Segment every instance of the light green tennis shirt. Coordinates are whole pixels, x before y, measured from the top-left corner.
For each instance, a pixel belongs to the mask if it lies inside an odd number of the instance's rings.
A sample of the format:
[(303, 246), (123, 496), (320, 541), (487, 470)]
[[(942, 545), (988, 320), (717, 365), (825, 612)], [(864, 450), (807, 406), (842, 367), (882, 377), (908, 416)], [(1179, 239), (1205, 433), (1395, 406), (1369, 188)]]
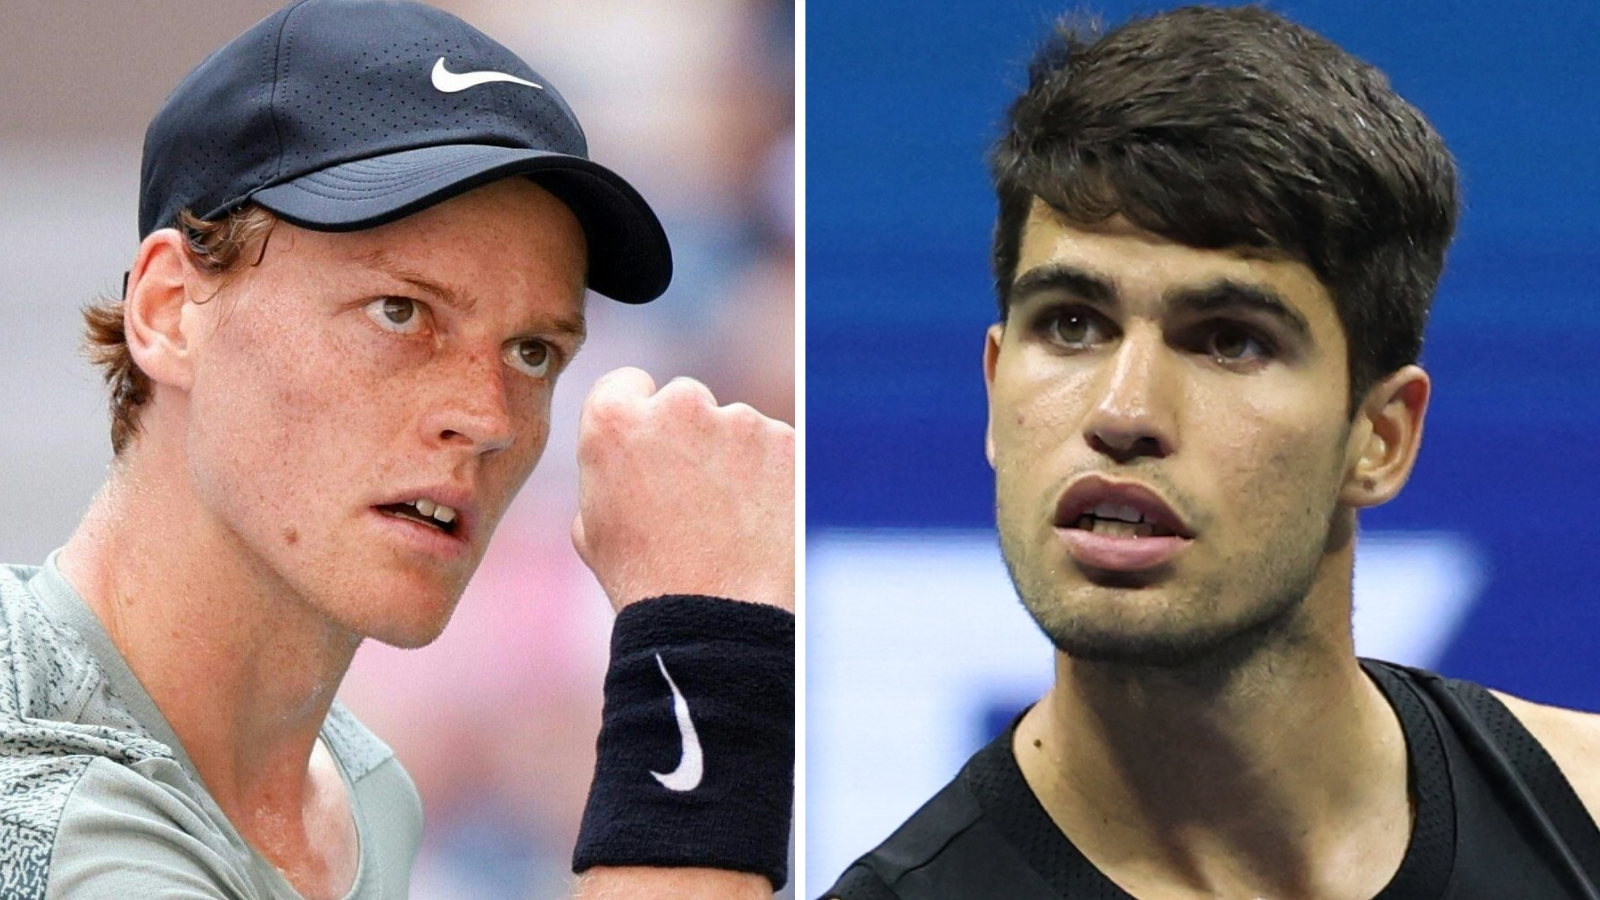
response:
[[(101, 624), (57, 568), (57, 552), (41, 567), (0, 566), (0, 896), (9, 900), (122, 900), (130, 897), (182, 900), (302, 900), (282, 875), (242, 839), (211, 798), (175, 734), (110, 640)], [(420, 840), (422, 813), (416, 789), (391, 750), (335, 702), (320, 735), (343, 774), (360, 843), (359, 870), (347, 900), (400, 900), (408, 895), (411, 866)]]

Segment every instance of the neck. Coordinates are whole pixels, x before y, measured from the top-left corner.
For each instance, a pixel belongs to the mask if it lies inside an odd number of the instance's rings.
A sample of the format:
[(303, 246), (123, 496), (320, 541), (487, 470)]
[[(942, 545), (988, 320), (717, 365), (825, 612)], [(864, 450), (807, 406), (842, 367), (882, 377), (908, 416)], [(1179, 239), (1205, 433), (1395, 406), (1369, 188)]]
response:
[(62, 571), (104, 625), (113, 643), (167, 720), (221, 811), (247, 836), (267, 828), (291, 841), (307, 810), (327, 801), (316, 792), (309, 766), (317, 736), (359, 640), (330, 621), (266, 569), (242, 543), (205, 510), (180, 472), (163, 470), (161, 460), (182, 460), (180, 453), (133, 453), (130, 459), (121, 460), (60, 557)]
[(1341, 590), (1315, 590), (1286, 626), (1245, 652), (1186, 671), (1079, 661), (1058, 654), (1056, 685), (1019, 727), (1014, 749), (1028, 782), (1052, 818), (1096, 866), (1136, 896), (1369, 898), (1385, 885), (1402, 859), (1410, 828), (1405, 742), (1395, 715), (1357, 663), (1349, 635), (1349, 581), (1346, 567)]

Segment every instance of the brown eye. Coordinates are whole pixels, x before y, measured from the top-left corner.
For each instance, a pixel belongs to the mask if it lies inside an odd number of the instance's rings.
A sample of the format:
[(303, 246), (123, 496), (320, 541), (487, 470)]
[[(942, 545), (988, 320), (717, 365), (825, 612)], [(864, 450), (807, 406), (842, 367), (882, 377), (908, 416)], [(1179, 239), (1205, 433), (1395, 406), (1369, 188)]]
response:
[(415, 306), (412, 301), (402, 298), (385, 298), (383, 308), (383, 315), (394, 324), (403, 324), (410, 320), (415, 314)]
[(373, 300), (366, 305), (365, 310), (370, 319), (382, 329), (402, 334), (416, 333), (424, 325), (419, 302), (408, 298), (391, 296)]
[(534, 377), (545, 377), (549, 375), (554, 358), (554, 354), (549, 344), (542, 340), (530, 339), (516, 342), (508, 347), (506, 353), (508, 363), (524, 373)]
[(1089, 333), (1089, 324), (1086, 316), (1076, 314), (1060, 316), (1056, 321), (1056, 337), (1066, 343), (1082, 343)]
[(1106, 330), (1101, 320), (1091, 313), (1083, 311), (1063, 310), (1049, 316), (1043, 323), (1045, 336), (1054, 343), (1072, 348), (1081, 348), (1093, 345), (1106, 339)]
[(1211, 356), (1221, 361), (1244, 361), (1258, 358), (1266, 354), (1261, 342), (1244, 329), (1231, 326), (1223, 326), (1213, 331), (1210, 343)]

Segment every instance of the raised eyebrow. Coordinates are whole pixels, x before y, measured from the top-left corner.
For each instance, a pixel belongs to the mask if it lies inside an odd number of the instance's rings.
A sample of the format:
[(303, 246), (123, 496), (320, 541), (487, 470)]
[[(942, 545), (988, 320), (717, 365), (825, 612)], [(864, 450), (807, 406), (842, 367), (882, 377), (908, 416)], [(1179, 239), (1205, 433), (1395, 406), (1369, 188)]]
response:
[(1019, 276), (1012, 284), (1008, 299), (1008, 305), (1024, 302), (1041, 293), (1054, 292), (1069, 294), (1096, 305), (1107, 306), (1115, 304), (1117, 300), (1117, 289), (1112, 281), (1087, 270), (1064, 263), (1052, 263), (1033, 268)]
[(1278, 321), (1305, 341), (1310, 339), (1310, 326), (1306, 319), (1276, 291), (1261, 285), (1227, 279), (1223, 279), (1200, 287), (1186, 287), (1169, 290), (1164, 298), (1168, 304), (1195, 313), (1210, 313), (1241, 309), (1263, 314)]

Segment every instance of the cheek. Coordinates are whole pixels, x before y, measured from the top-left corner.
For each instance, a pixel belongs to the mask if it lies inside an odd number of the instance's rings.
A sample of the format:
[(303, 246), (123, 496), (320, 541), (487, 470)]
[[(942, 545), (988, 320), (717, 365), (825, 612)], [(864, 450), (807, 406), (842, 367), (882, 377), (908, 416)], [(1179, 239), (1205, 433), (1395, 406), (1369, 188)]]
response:
[(233, 389), (250, 407), (257, 425), (275, 441), (274, 450), (291, 450), (304, 456), (332, 448), (365, 430), (355, 425), (382, 412), (383, 394), (368, 387), (379, 383), (370, 363), (365, 363), (356, 336), (340, 335), (308, 328), (268, 327), (243, 335), (230, 348), (233, 358), (228, 373)]
[(1197, 398), (1196, 412), (1212, 414), (1197, 416), (1194, 437), (1208, 444), (1203, 454), (1215, 467), (1217, 488), (1255, 511), (1280, 510), (1278, 515), (1255, 515), (1247, 518), (1269, 524), (1283, 516), (1326, 515), (1325, 505), (1339, 478), (1343, 429), (1342, 410), (1329, 406), (1325, 397), (1301, 391), (1237, 395), (1231, 402)]
[(290, 545), (304, 533), (307, 507), (332, 493), (352, 462), (367, 456), (351, 443), (355, 436), (373, 433), (370, 419), (382, 412), (372, 397), (358, 396), (357, 385), (372, 383), (370, 372), (359, 371), (352, 361), (360, 358), (336, 336), (312, 329), (292, 320), (247, 320), (241, 315), (221, 327), (208, 345), (205, 365), (196, 382), (191, 449), (196, 474), (219, 506), (265, 512)]
[(550, 431), (551, 392), (547, 389), (540, 391), (524, 400), (520, 409), (525, 410), (516, 418), (517, 439), (510, 451), (504, 456), (505, 475), (512, 493), (519, 489), (540, 460), (548, 442)]
[(991, 413), (997, 512), (1003, 533), (1027, 527), (1026, 522), (1048, 521), (1051, 516), (1045, 508), (1054, 503), (1060, 481), (1081, 464), (1084, 444), (1080, 429), (1088, 390), (1083, 378), (1067, 373), (1029, 372), (1025, 366), (998, 367), (991, 391)]
[(1004, 459), (1024, 463), (1065, 447), (1078, 429), (1087, 392), (1083, 379), (1071, 372), (1053, 371), (1037, 371), (1025, 361), (998, 366), (991, 394), (993, 428), (998, 467)]

